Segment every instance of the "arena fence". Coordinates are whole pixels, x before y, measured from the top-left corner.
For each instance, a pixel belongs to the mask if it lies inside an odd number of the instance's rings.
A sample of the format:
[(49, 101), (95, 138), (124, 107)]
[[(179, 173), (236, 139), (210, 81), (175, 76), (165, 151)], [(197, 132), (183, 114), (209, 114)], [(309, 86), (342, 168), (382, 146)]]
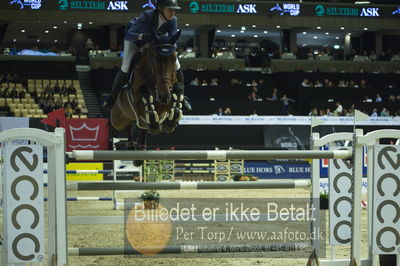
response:
[[(351, 189), (352, 194), (351, 207), (351, 254), (349, 260), (334, 260), (323, 262), (324, 265), (375, 265), (374, 254), (400, 254), (399, 243), (392, 240), (399, 236), (400, 229), (399, 214), (393, 218), (392, 208), (400, 209), (400, 182), (398, 173), (400, 153), (400, 147), (392, 145), (378, 145), (380, 138), (393, 138), (400, 139), (400, 131), (392, 130), (379, 130), (363, 135), (362, 130), (356, 130), (353, 135), (353, 148), (349, 150), (273, 151), (74, 151), (68, 156), (81, 160), (122, 160), (145, 159), (155, 160), (178, 159), (206, 160), (249, 159), (254, 160), (263, 159), (335, 159), (337, 164), (339, 159), (347, 166), (352, 166)], [(2, 265), (9, 263), (25, 263), (42, 262), (44, 258), (44, 222), (43, 179), (43, 158), (42, 145), (47, 146), (49, 154), (49, 173), (53, 178), (49, 179), (48, 194), (49, 199), (48, 206), (49, 219), (48, 234), (49, 243), (47, 252), (48, 264), (61, 265), (67, 264), (68, 253), (75, 254), (100, 254), (121, 252), (122, 248), (99, 249), (89, 248), (67, 249), (66, 222), (66, 203), (64, 130), (57, 128), (54, 134), (35, 129), (10, 129), (0, 133), (0, 141), (5, 142), (3, 172), (8, 178), (3, 178), (4, 212), (4, 233), (6, 241), (3, 246)], [(100, 184), (92, 182), (87, 184), (69, 184), (67, 188), (80, 190), (107, 189), (246, 189), (309, 186), (309, 183), (265, 182), (209, 183), (176, 184), (172, 183), (156, 183), (149, 185), (145, 183), (139, 188), (138, 184), (120, 183)], [(363, 147), (368, 146), (368, 166), (369, 188), (370, 207), (368, 231), (369, 257), (361, 261), (361, 186), (363, 155)], [(18, 216), (14, 216), (14, 224), (11, 220), (12, 213), (20, 210), (16, 202), (35, 214), (35, 222), (32, 226), (25, 220), (18, 220)], [(39, 250), (34, 254), (23, 256), (14, 245), (24, 238), (29, 238), (31, 245), (27, 250)], [(33, 184), (34, 192), (30, 198), (19, 197), (15, 192), (16, 182), (20, 186), (29, 186), (30, 192)], [(30, 144), (13, 144), (12, 140), (25, 139), (30, 140)], [(316, 194), (318, 183), (313, 175), (313, 186), (312, 195)], [(316, 139), (313, 146), (315, 149), (323, 144)], [(316, 247), (314, 242), (313, 254), (316, 255)], [(178, 247), (170, 247), (178, 252)], [(313, 172), (316, 164), (313, 160)], [(348, 161), (354, 162), (353, 167)], [(388, 233), (396, 237), (389, 237)]]

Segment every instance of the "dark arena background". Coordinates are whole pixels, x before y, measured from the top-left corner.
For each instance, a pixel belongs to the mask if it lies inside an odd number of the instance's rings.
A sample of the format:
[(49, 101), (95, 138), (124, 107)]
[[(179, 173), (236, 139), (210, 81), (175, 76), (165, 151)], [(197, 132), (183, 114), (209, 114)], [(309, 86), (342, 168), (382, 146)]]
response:
[[(185, 111), (175, 131), (169, 134), (148, 135), (147, 150), (156, 151), (218, 151), (226, 150), (309, 151), (313, 149), (312, 137), (316, 132), (321, 137), (335, 133), (351, 133), (361, 129), (364, 134), (385, 129), (400, 130), (400, 0), (337, 0), (323, 1), (301, 0), (286, 1), (214, 0), (177, 0), (180, 7), (176, 14), (181, 36), (176, 44), (176, 54), (184, 73), (185, 94), (190, 101), (193, 110)], [(0, 132), (14, 128), (31, 128), (52, 132), (58, 127), (65, 128), (65, 151), (129, 149), (129, 129), (118, 132), (111, 127), (109, 106), (114, 78), (122, 64), (125, 27), (129, 20), (156, 6), (155, 0), (0, 0)], [(321, 195), (328, 191), (329, 175), (327, 158), (316, 161), (309, 158), (297, 159), (253, 159), (221, 161), (212, 157), (199, 162), (192, 160), (147, 160), (138, 168), (129, 160), (82, 162), (69, 157), (66, 162), (66, 181), (137, 182), (214, 182), (259, 181), (297, 182), (313, 180), (313, 164), (317, 162)], [(75, 247), (67, 260), (70, 265), (305, 265), (310, 257), (283, 256), (270, 259), (269, 255), (220, 257), (211, 253), (203, 257), (182, 256), (146, 258), (126, 255), (123, 249), (94, 253), (89, 248), (126, 245), (123, 224), (127, 215), (120, 207), (124, 198), (138, 198), (144, 190), (114, 191), (68, 192), (67, 215), (117, 215), (124, 219), (109, 224), (97, 222), (96, 227), (76, 223), (68, 226), (69, 247)], [(302, 187), (288, 190), (276, 188), (269, 194), (257, 189), (253, 195), (250, 190), (225, 190), (184, 192), (180, 194), (168, 191), (161, 193), (161, 198), (284, 198), (288, 195), (293, 198), (309, 198), (310, 190)], [(335, 265), (335, 258), (348, 259), (351, 251), (348, 245), (324, 250), (330, 263), (321, 265)], [(364, 146), (362, 168), (363, 192), (361, 197), (363, 206), (367, 209), (368, 149)], [(370, 255), (367, 237), (367, 211), (363, 208), (361, 252), (362, 257)], [(376, 265), (396, 265), (396, 257), (393, 253), (375, 257)], [(381, 144), (399, 145), (398, 138), (383, 138)], [(334, 147), (353, 145), (353, 140), (336, 142)], [(43, 165), (46, 169), (49, 153), (45, 149)], [(354, 115), (360, 111), (368, 116), (358, 120)], [(183, 249), (167, 246), (176, 253), (184, 253)], [(86, 255), (77, 250), (87, 246)], [(52, 177), (44, 170), (45, 181)], [(328, 218), (329, 210), (321, 215)]]

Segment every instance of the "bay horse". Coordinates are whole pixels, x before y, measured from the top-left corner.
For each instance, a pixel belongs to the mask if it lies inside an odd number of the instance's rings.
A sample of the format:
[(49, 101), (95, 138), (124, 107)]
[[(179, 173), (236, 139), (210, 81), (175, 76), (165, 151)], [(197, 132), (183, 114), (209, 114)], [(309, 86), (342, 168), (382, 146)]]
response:
[[(149, 47), (144, 49), (143, 54), (139, 56), (135, 55), (132, 61), (137, 62), (130, 68), (132, 68), (130, 81), (125, 89), (119, 92), (116, 100), (111, 110), (110, 117), (111, 124), (117, 131), (121, 131), (129, 126), (131, 130), (129, 136), (128, 147), (135, 149), (145, 149), (147, 133), (154, 135), (161, 133), (172, 133), (175, 129), (183, 115), (182, 110), (183, 95), (174, 90), (174, 83), (177, 81), (176, 76), (176, 62), (177, 56), (175, 50), (175, 44), (181, 33), (179, 30), (176, 34), (170, 37), (164, 36), (158, 36), (154, 34)], [(136, 161), (136, 165), (141, 164), (141, 161)]]

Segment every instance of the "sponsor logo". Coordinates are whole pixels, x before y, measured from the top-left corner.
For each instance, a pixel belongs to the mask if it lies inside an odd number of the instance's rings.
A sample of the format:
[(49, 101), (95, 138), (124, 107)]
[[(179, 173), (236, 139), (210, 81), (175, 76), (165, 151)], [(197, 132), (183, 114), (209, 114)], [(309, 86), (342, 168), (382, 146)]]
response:
[(323, 5), (317, 5), (315, 8), (315, 12), (316, 16), (359, 16), (359, 10), (358, 8), (354, 8), (334, 7), (326, 7)]
[(108, 6), (107, 9), (108, 10), (128, 10), (128, 9), (127, 5), (128, 1), (110, 1)]
[(191, 13), (195, 14), (199, 13), (200, 8), (198, 2), (191, 2), (189, 5), (190, 14)]
[(27, 6), (34, 10), (40, 9), (41, 5), (41, 0), (13, 0), (10, 2), (10, 6), (11, 5), (15, 4), (20, 6), (20, 9), (24, 9)]
[(203, 13), (235, 13), (235, 6), (232, 4), (200, 4), (197, 2), (191, 2), (190, 4), (189, 2), (189, 7), (190, 13), (195, 14), (202, 12)]
[(244, 13), (248, 14), (253, 13), (257, 13), (256, 6), (256, 4), (240, 4), (239, 3), (238, 8), (236, 12), (239, 13)]
[(378, 12), (379, 12), (379, 8), (363, 8), (361, 12), (360, 16), (377, 17), (379, 17), (380, 16)]
[(286, 4), (282, 4), (282, 8), (279, 3), (276, 3), (276, 6), (275, 6), (269, 10), (272, 11), (277, 11), (281, 17), (282, 15), (288, 14), (291, 16), (298, 16), (300, 13), (300, 4), (294, 4), (290, 3)]
[(275, 165), (274, 168), (275, 174), (281, 174), (286, 172), (286, 171), (283, 166), (279, 165)]
[(392, 15), (400, 15), (400, 5), (396, 10), (392, 12)]

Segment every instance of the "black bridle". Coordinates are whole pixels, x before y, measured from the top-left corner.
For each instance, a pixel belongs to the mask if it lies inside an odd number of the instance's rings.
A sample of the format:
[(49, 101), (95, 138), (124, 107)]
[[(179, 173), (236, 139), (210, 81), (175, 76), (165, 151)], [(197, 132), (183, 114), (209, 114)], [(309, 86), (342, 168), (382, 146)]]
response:
[[(156, 64), (158, 63), (156, 57), (152, 52), (151, 54), (151, 50), (153, 50), (157, 53), (159, 53), (158, 49), (162, 49), (164, 47), (169, 48), (175, 46), (168, 44), (161, 44), (159, 45), (153, 45), (146, 49), (144, 52), (143, 57), (146, 53), (150, 53), (146, 56), (148, 56), (150, 60), (146, 63), (150, 63), (151, 74), (150, 76), (148, 72), (146, 72), (144, 68), (140, 68), (136, 67), (141, 73), (146, 83), (149, 87), (150, 91), (154, 91), (155, 93), (156, 99), (159, 99), (159, 89), (156, 76), (155, 69)], [(161, 81), (165, 81), (169, 83), (170, 90), (172, 87), (172, 77), (168, 76), (162, 76), (158, 79)], [(172, 52), (170, 56), (173, 54)], [(139, 65), (141, 64), (137, 64), (137, 66)]]

